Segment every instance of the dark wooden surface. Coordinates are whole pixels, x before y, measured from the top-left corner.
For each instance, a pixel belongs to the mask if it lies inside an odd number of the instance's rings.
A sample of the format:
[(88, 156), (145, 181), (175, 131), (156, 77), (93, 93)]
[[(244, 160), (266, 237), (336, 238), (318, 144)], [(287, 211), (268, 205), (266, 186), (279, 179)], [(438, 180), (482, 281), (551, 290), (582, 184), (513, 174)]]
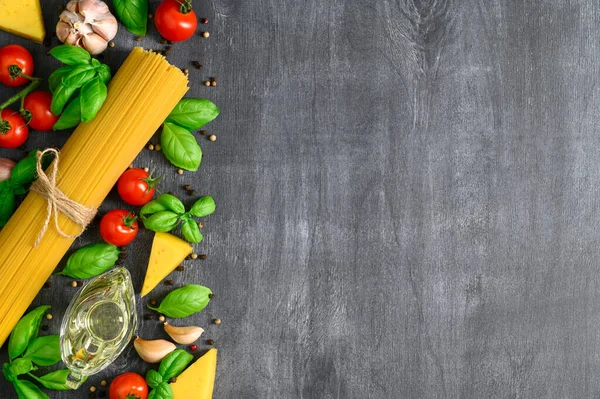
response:
[[(208, 41), (198, 38), (176, 46), (168, 59), (191, 70), (192, 95), (213, 99), (223, 109), (219, 119), (206, 128), (219, 137), (215, 144), (198, 135), (205, 154), (200, 173), (178, 176), (159, 153), (143, 151), (134, 164), (154, 168), (164, 176), (163, 190), (183, 195), (182, 185), (188, 183), (215, 197), (219, 209), (205, 221), (205, 238), (196, 252), (209, 254), (206, 261), (185, 262), (186, 271), (173, 275), (177, 285), (193, 282), (210, 286), (217, 295), (206, 310), (188, 321), (205, 327), (220, 353), (214, 398), (600, 398), (600, 282), (598, 275), (600, 224), (600, 120), (598, 116), (600, 60), (599, 44), (600, 8), (594, 0), (562, 0), (539, 2), (468, 0), (364, 0), (250, 1), (216, 0), (197, 2), (198, 15), (210, 17)], [(55, 275), (52, 288), (41, 292), (35, 303), (54, 306), (50, 332), (57, 333), (61, 316), (74, 292), (67, 279)], [(147, 370), (132, 350), (109, 369), (93, 378), (78, 393), (50, 393), (51, 398), (83, 398), (89, 386), (127, 370)], [(155, 30), (139, 44), (122, 28), (115, 48), (107, 50), (105, 59), (115, 70), (133, 45), (161, 49)], [(141, 286), (151, 235), (144, 231), (128, 252), (127, 267), (132, 271), (137, 289)], [(41, 47), (0, 33), (0, 44), (19, 41), (33, 50), (41, 76), (56, 66)], [(27, 147), (64, 143), (67, 133), (33, 133)], [(145, 338), (164, 337), (158, 321), (143, 321), (138, 333)], [(43, 0), (48, 28), (56, 22), (58, 0)], [(199, 83), (212, 75), (218, 78), (217, 88), (205, 88)], [(97, 229), (91, 228), (79, 242), (98, 241)], [(102, 210), (123, 205), (112, 194)], [(1, 398), (16, 398), (2, 381)], [(1, 150), (0, 155), (20, 158), (24, 152)], [(192, 70), (191, 60), (201, 61), (204, 71)], [(224, 320), (220, 327), (208, 324), (214, 316)], [(162, 285), (153, 296), (160, 298), (168, 289)]]

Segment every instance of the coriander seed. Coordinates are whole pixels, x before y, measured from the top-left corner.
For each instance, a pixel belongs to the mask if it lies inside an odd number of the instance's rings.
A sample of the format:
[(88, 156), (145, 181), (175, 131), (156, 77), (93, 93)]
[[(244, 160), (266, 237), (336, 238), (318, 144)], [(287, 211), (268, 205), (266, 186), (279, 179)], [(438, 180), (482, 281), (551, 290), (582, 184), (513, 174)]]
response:
[(209, 140), (213, 142), (215, 142), (217, 138), (216, 135), (212, 134), (209, 136)]
[(180, 176), (181, 175), (184, 173), (182, 169), (178, 169), (177, 172)]
[(76, 281), (72, 281), (71, 284), (72, 287), (77, 287), (77, 282)]
[(196, 253), (192, 253), (191, 256), (192, 259), (197, 259), (198, 255)]
[(106, 380), (102, 380), (100, 383), (101, 386), (103, 387), (107, 386), (107, 382)]
[(160, 315), (158, 319), (160, 322), (164, 322), (165, 320), (165, 316), (161, 315)]
[(207, 88), (208, 87), (211, 85), (211, 82), (207, 80), (207, 81), (204, 82), (204, 84)]
[(214, 324), (216, 325), (220, 325), (221, 323), (221, 319), (219, 318), (215, 318), (213, 321)]
[(113, 48), (115, 47), (115, 43), (112, 41), (111, 40), (108, 44), (109, 47)]
[(46, 315), (46, 319), (51, 320), (53, 317), (54, 316), (50, 313), (49, 313), (47, 314)]
[(209, 38), (210, 34), (208, 31), (204, 31), (206, 32), (202, 32), (202, 37), (207, 38)]
[(93, 393), (94, 392), (95, 392), (97, 388), (96, 387), (92, 385), (91, 387), (90, 385), (89, 391)]
[(143, 170), (146, 172), (149, 172), (149, 168), (147, 167), (146, 166)]
[(155, 148), (153, 144), (148, 144), (147, 149), (152, 151)]
[(156, 144), (155, 147), (155, 151), (161, 151), (161, 147), (160, 144)]

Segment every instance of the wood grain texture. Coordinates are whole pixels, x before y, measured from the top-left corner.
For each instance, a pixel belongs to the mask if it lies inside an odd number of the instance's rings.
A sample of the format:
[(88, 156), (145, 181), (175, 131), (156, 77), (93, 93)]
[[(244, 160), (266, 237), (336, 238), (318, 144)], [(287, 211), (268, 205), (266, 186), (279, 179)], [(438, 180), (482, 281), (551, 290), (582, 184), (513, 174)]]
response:
[[(220, 118), (207, 128), (219, 138), (214, 144), (198, 134), (205, 156), (199, 174), (178, 176), (159, 153), (144, 151), (135, 164), (156, 169), (164, 178), (163, 190), (183, 195), (183, 184), (194, 184), (199, 194), (213, 194), (219, 208), (205, 223), (205, 240), (196, 250), (209, 255), (206, 261), (185, 262), (186, 270), (174, 276), (177, 285), (193, 282), (209, 285), (217, 295), (205, 311), (185, 322), (202, 324), (221, 352), (214, 398), (373, 398), (600, 398), (600, 282), (597, 263), (600, 256), (600, 156), (598, 100), (600, 6), (591, 0), (533, 2), (470, 0), (309, 0), (298, 2), (214, 0), (197, 4), (198, 15), (210, 17), (210, 38), (176, 45), (170, 59), (181, 67), (189, 67), (195, 84), (189, 95), (211, 98), (223, 109)], [(49, 325), (53, 334), (73, 292), (68, 280), (54, 276), (52, 288), (41, 292), (35, 304), (52, 304), (55, 317)], [(143, 231), (124, 264), (133, 272), (136, 288), (141, 286), (151, 235)], [(131, 352), (85, 386), (130, 369), (145, 371), (146, 366)], [(115, 69), (136, 41), (122, 29), (114, 47), (104, 58)], [(64, 133), (33, 133), (27, 147), (64, 143)], [(57, 64), (44, 55), (45, 49), (28, 43), (44, 76)], [(144, 338), (165, 337), (157, 321), (143, 321), (139, 334)], [(57, 0), (44, 0), (47, 27), (54, 25)], [(53, 393), (50, 397), (64, 399), (87, 397), (85, 392)], [(217, 88), (206, 88), (198, 83), (212, 75), (218, 78)], [(160, 49), (155, 31), (140, 44)], [(98, 240), (97, 229), (91, 228), (80, 243)], [(102, 210), (122, 205), (113, 193)], [(2, 398), (16, 398), (2, 380)], [(195, 58), (205, 66), (201, 73), (189, 66)], [(2, 150), (0, 156), (20, 157), (24, 152)], [(1, 34), (0, 43), (24, 42)], [(208, 324), (214, 316), (224, 319), (220, 327)], [(168, 290), (162, 285), (155, 296), (160, 297)]]

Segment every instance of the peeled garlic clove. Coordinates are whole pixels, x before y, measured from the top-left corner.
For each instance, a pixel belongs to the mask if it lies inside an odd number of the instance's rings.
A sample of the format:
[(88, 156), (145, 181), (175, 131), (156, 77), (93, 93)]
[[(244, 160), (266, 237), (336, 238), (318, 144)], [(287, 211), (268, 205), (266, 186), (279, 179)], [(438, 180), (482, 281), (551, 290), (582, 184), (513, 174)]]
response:
[(159, 362), (170, 353), (176, 349), (176, 345), (168, 341), (162, 339), (156, 340), (144, 340), (138, 337), (134, 340), (134, 346), (139, 356), (145, 361), (149, 363), (157, 363)]
[(100, 54), (107, 48), (108, 42), (101, 36), (95, 33), (92, 33), (81, 37), (82, 46), (92, 55)]
[(4, 181), (9, 179), (11, 174), (12, 170), (16, 164), (15, 162), (9, 159), (5, 158), (0, 158), (0, 182)]
[(202, 328), (194, 326), (178, 327), (170, 325), (167, 321), (164, 324), (164, 328), (168, 335), (176, 342), (180, 344), (190, 344), (194, 342), (201, 336), (204, 331)]

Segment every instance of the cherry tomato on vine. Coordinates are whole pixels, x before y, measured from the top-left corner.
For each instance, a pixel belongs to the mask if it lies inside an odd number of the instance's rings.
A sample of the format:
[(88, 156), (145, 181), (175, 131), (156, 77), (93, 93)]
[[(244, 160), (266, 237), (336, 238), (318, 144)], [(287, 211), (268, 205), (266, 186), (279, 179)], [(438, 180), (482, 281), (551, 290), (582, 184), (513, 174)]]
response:
[(13, 65), (20, 67), (22, 73), (32, 77), (34, 69), (34, 65), (32, 56), (30, 52), (22, 46), (14, 44), (11, 44), (0, 48), (0, 82), (9, 87), (14, 87), (21, 86), (29, 82), (25, 77), (19, 77), (12, 79), (8, 68)]
[(51, 130), (55, 123), (58, 121), (59, 117), (53, 114), (50, 109), (52, 100), (52, 94), (44, 91), (34, 91), (25, 96), (24, 103), (24, 109), (29, 111), (31, 115), (31, 119), (29, 123), (29, 126), (38, 131), (47, 131)]
[(140, 399), (147, 399), (148, 393), (148, 385), (143, 377), (136, 373), (130, 372), (126, 372), (116, 377), (109, 386), (109, 399), (129, 399), (133, 398)]
[(167, 40), (175, 42), (185, 41), (194, 35), (197, 27), (197, 18), (195, 13), (192, 9), (190, 0), (185, 0), (181, 1), (175, 0), (163, 0), (156, 9), (154, 17), (155, 25), (160, 34)]
[(7, 148), (15, 148), (24, 144), (27, 140), (29, 131), (26, 122), (20, 114), (21, 113), (8, 109), (4, 109), (0, 114), (1, 121), (0, 122), (0, 147)]
[(129, 244), (136, 236), (138, 232), (138, 226), (137, 217), (132, 213), (125, 210), (111, 210), (102, 217), (100, 224), (100, 233), (103, 239), (108, 243), (117, 246), (123, 246)]
[(148, 203), (152, 198), (155, 192), (155, 188), (154, 187), (158, 179), (153, 179), (151, 175), (143, 169), (139, 168), (132, 168), (124, 172), (118, 180), (117, 188), (120, 196), (123, 200), (129, 204), (139, 206)]

